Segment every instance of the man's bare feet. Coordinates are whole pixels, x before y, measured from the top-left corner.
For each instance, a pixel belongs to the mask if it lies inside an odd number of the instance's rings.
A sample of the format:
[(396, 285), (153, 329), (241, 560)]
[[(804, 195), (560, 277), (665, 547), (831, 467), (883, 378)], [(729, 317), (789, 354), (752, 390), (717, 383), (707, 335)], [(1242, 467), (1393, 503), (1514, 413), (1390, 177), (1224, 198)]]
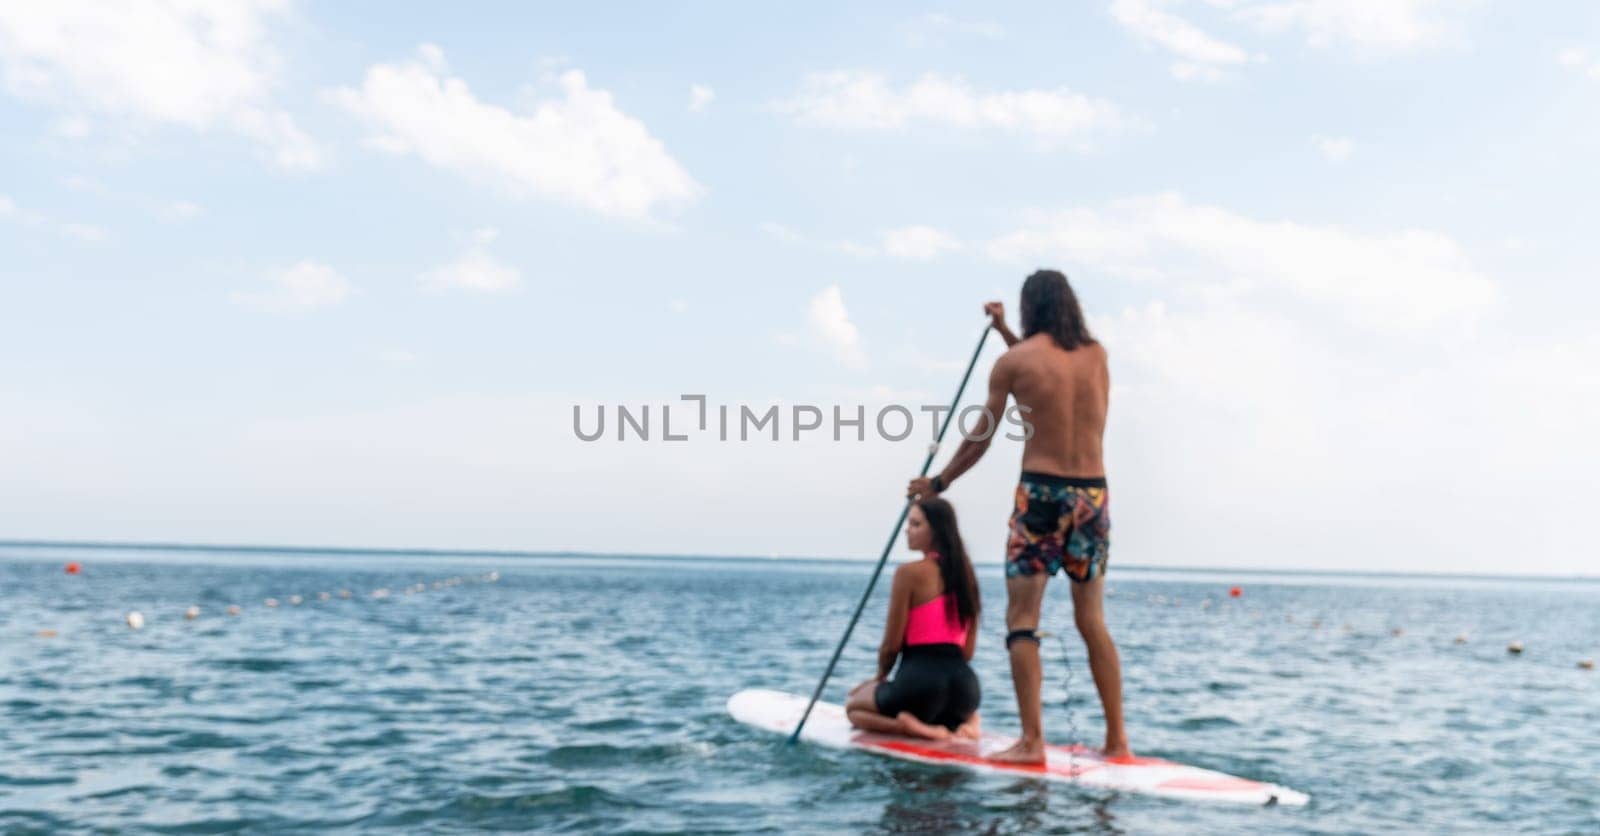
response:
[(1128, 759), (1133, 757), (1133, 753), (1125, 741), (1115, 745), (1109, 742), (1101, 748), (1100, 752), (1103, 757), (1114, 760), (1119, 759)]
[(1027, 764), (1041, 764), (1045, 762), (1045, 753), (1043, 741), (1038, 739), (1032, 740), (1021, 739), (1006, 749), (989, 756), (989, 760), (1006, 763)]
[(896, 719), (909, 735), (935, 740), (948, 740), (951, 736), (950, 730), (944, 727), (926, 724), (909, 712), (903, 711), (897, 715)]

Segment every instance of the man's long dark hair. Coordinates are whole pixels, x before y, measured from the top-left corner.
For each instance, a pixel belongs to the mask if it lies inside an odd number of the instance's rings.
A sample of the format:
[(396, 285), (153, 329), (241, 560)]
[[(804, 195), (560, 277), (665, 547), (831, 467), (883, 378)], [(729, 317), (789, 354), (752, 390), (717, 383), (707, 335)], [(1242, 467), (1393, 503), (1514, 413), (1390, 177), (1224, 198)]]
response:
[(953, 507), (948, 501), (935, 496), (917, 501), (928, 523), (932, 536), (932, 548), (939, 556), (939, 566), (946, 593), (952, 595), (947, 601), (947, 612), (965, 625), (975, 624), (981, 611), (981, 602), (975, 573), (959, 532)]
[(1021, 321), (1025, 338), (1041, 332), (1048, 333), (1062, 349), (1070, 351), (1096, 342), (1088, 329), (1078, 300), (1065, 275), (1057, 271), (1040, 269), (1026, 279), (1021, 292)]

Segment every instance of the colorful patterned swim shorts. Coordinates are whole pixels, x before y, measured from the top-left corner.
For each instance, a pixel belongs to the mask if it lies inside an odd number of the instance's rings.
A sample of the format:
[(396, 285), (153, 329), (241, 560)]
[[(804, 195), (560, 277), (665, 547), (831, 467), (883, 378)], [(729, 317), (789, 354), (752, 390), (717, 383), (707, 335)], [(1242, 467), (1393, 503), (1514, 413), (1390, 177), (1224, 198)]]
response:
[(1103, 574), (1109, 554), (1110, 524), (1108, 491), (1104, 478), (1067, 477), (1023, 471), (1015, 496), (1015, 509), (1011, 517), (1006, 566), (1006, 577), (1027, 576), (1043, 572), (1050, 576), (1064, 568), (1067, 576), (1078, 582), (1087, 582)]

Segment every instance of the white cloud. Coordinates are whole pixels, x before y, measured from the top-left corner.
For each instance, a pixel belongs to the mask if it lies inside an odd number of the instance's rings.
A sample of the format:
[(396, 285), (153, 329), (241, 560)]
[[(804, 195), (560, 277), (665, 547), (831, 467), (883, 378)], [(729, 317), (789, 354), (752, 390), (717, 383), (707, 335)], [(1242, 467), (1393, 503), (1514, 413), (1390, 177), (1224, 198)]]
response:
[(811, 299), (808, 306), (808, 326), (813, 337), (832, 353), (836, 360), (848, 368), (857, 370), (864, 369), (867, 364), (858, 329), (851, 321), (844, 304), (840, 287), (836, 283), (824, 289)]
[(197, 131), (228, 130), (259, 142), (279, 165), (288, 169), (311, 169), (323, 164), (323, 151), (295, 125), (292, 117), (271, 105), (271, 96), (281, 60), (267, 37), (273, 20), (285, 14), (287, 3), (276, 0), (242, 0), (225, 3), (199, 3), (176, 0), (132, 0), (107, 4), (86, 0), (56, 0), (46, 3), (0, 3), (0, 63), (7, 89), (16, 96), (65, 111), (57, 126), (60, 135), (82, 138), (93, 132), (90, 115), (141, 125), (177, 126)]
[(1355, 152), (1355, 141), (1347, 137), (1315, 137), (1312, 143), (1322, 156), (1330, 161), (1341, 162), (1350, 158)]
[(57, 220), (43, 213), (20, 206), (7, 196), (0, 194), (0, 218), (8, 219), (26, 228), (47, 230), (67, 239), (83, 243), (97, 244), (109, 239), (109, 233), (99, 226), (77, 222)]
[[(1122, 487), (1123, 548), (1132, 553), (1197, 565), (1236, 564), (1241, 554), (1260, 565), (1281, 565), (1285, 553), (1295, 566), (1377, 570), (1405, 564), (1446, 571), (1578, 570), (1574, 560), (1587, 534), (1572, 521), (1586, 517), (1578, 509), (1593, 502), (1593, 492), (1509, 491), (1482, 475), (1513, 471), (1529, 485), (1587, 485), (1589, 464), (1600, 455), (1600, 440), (1589, 430), (1600, 418), (1600, 340), (1592, 336), (1529, 339), (1489, 332), (1437, 354), (1419, 355), (1348, 329), (1255, 306), (1207, 302), (1187, 307), (1153, 304), (1090, 320), (1110, 351), (1115, 389), (1107, 455)], [(1207, 489), (1196, 493), (1171, 474), (1206, 473)], [(1358, 520), (1360, 548), (1350, 549), (1351, 523)], [(1520, 555), (1516, 567), (1503, 563), (1507, 553)]]
[(876, 244), (865, 244), (848, 240), (838, 241), (823, 245), (825, 249), (859, 258), (874, 258), (883, 257), (911, 261), (933, 261), (948, 253), (960, 251), (964, 246), (959, 239), (943, 230), (923, 225), (912, 225), (880, 231)]
[(1459, 242), (1441, 233), (1412, 228), (1378, 235), (1337, 227), (1255, 219), (1218, 207), (1193, 204), (1174, 193), (1118, 201), (1099, 209), (1076, 208), (1036, 215), (1027, 226), (988, 242), (990, 256), (1010, 262), (1037, 261), (1072, 265), (1131, 278), (1169, 283), (1190, 292), (1213, 292), (1239, 296), (1283, 294), (1316, 304), (1328, 304), (1365, 326), (1398, 333), (1472, 327), (1497, 298), (1496, 286), (1473, 266)]
[(928, 226), (914, 225), (885, 231), (882, 237), (882, 251), (890, 257), (907, 260), (923, 261), (934, 260), (946, 253), (957, 251), (962, 247), (960, 241), (950, 234)]
[(873, 258), (881, 255), (881, 251), (878, 247), (846, 240), (825, 245), (826, 249), (836, 252), (860, 258)]
[(384, 364), (396, 368), (407, 368), (415, 366), (420, 358), (416, 353), (408, 349), (395, 347), (391, 347), (377, 351), (377, 356)]
[(1251, 59), (1244, 49), (1213, 37), (1187, 21), (1158, 7), (1158, 0), (1112, 0), (1111, 11), (1113, 18), (1144, 41), (1158, 45), (1182, 59), (1172, 65), (1172, 74), (1179, 80), (1218, 81), (1226, 76), (1225, 69), (1246, 64)]
[(1313, 47), (1326, 48), (1348, 45), (1373, 51), (1404, 52), (1459, 45), (1465, 42), (1455, 15), (1477, 4), (1460, 0), (1276, 0), (1242, 7), (1235, 13), (1239, 18), (1268, 33), (1301, 32)]
[(909, 45), (917, 47), (940, 47), (951, 37), (966, 36), (997, 40), (1005, 35), (1005, 28), (997, 22), (984, 20), (960, 19), (941, 13), (928, 13), (906, 21), (899, 26), (901, 34)]
[(694, 83), (690, 88), (690, 100), (688, 108), (690, 112), (702, 112), (706, 110), (715, 98), (715, 93), (710, 87)]
[(94, 126), (90, 120), (81, 116), (64, 116), (55, 120), (51, 126), (51, 131), (59, 136), (70, 139), (83, 139), (93, 134)]
[(806, 239), (801, 234), (790, 227), (776, 222), (762, 222), (759, 227), (764, 234), (782, 243), (790, 245), (804, 243)]
[(1170, 68), (1171, 76), (1176, 80), (1184, 82), (1193, 82), (1214, 83), (1222, 81), (1229, 77), (1229, 73), (1213, 65), (1191, 62), (1174, 62)]
[(190, 220), (204, 213), (204, 208), (196, 203), (184, 200), (167, 202), (161, 209), (161, 214), (170, 220), (178, 222)]
[(88, 243), (99, 243), (104, 241), (108, 238), (108, 234), (103, 228), (90, 224), (70, 222), (59, 225), (59, 230), (62, 235), (71, 238)]
[(1115, 104), (1060, 88), (988, 92), (976, 90), (961, 77), (929, 73), (907, 86), (897, 88), (879, 73), (846, 70), (807, 74), (795, 96), (774, 103), (773, 108), (803, 124), (843, 130), (872, 131), (898, 131), (921, 123), (970, 130), (987, 129), (1026, 136), (1045, 146), (1068, 145), (1087, 148), (1094, 137), (1124, 130), (1129, 121)]
[(175, 223), (185, 222), (203, 214), (204, 208), (193, 201), (156, 199), (136, 194), (116, 192), (94, 178), (81, 175), (72, 175), (63, 179), (63, 184), (72, 190), (87, 193), (119, 203), (130, 204), (159, 219)]
[(1583, 48), (1573, 47), (1561, 50), (1558, 54), (1557, 61), (1562, 67), (1582, 73), (1593, 80), (1600, 81), (1600, 59), (1591, 59), (1590, 54)]
[(490, 293), (501, 292), (513, 289), (521, 283), (521, 276), (518, 270), (499, 261), (490, 254), (488, 247), (498, 236), (498, 231), (491, 228), (475, 230), (470, 237), (468, 247), (455, 261), (425, 273), (420, 277), (424, 284), (433, 287)]
[(664, 206), (691, 203), (701, 192), (701, 188), (640, 121), (617, 108), (609, 91), (590, 87), (582, 71), (568, 70), (559, 74), (560, 97), (539, 101), (528, 115), (478, 100), (463, 79), (448, 76), (441, 50), (426, 44), (415, 61), (370, 66), (361, 87), (332, 90), (329, 98), (364, 120), (375, 132), (370, 142), (380, 150), (399, 155), (413, 154), (428, 163), (521, 194), (562, 200), (608, 216), (645, 219)]
[(352, 284), (330, 266), (306, 259), (286, 269), (269, 272), (265, 278), (272, 287), (263, 291), (232, 293), (229, 299), (236, 304), (274, 313), (296, 313), (335, 306), (345, 301), (354, 291)]

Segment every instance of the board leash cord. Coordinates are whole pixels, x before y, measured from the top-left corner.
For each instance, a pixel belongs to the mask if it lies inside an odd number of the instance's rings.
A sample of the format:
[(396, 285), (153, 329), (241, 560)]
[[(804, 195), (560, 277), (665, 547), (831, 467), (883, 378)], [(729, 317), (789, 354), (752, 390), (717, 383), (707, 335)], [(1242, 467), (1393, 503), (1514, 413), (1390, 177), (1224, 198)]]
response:
[(1077, 771), (1076, 754), (1076, 746), (1082, 744), (1081, 736), (1076, 724), (1072, 703), (1072, 687), (1073, 669), (1070, 663), (1069, 649), (1063, 636), (1053, 631), (1042, 631), (1037, 635), (1055, 638), (1060, 649), (1063, 668), (1065, 668), (1063, 709), (1067, 719), (1069, 747), (1069, 767), (1075, 772)]

